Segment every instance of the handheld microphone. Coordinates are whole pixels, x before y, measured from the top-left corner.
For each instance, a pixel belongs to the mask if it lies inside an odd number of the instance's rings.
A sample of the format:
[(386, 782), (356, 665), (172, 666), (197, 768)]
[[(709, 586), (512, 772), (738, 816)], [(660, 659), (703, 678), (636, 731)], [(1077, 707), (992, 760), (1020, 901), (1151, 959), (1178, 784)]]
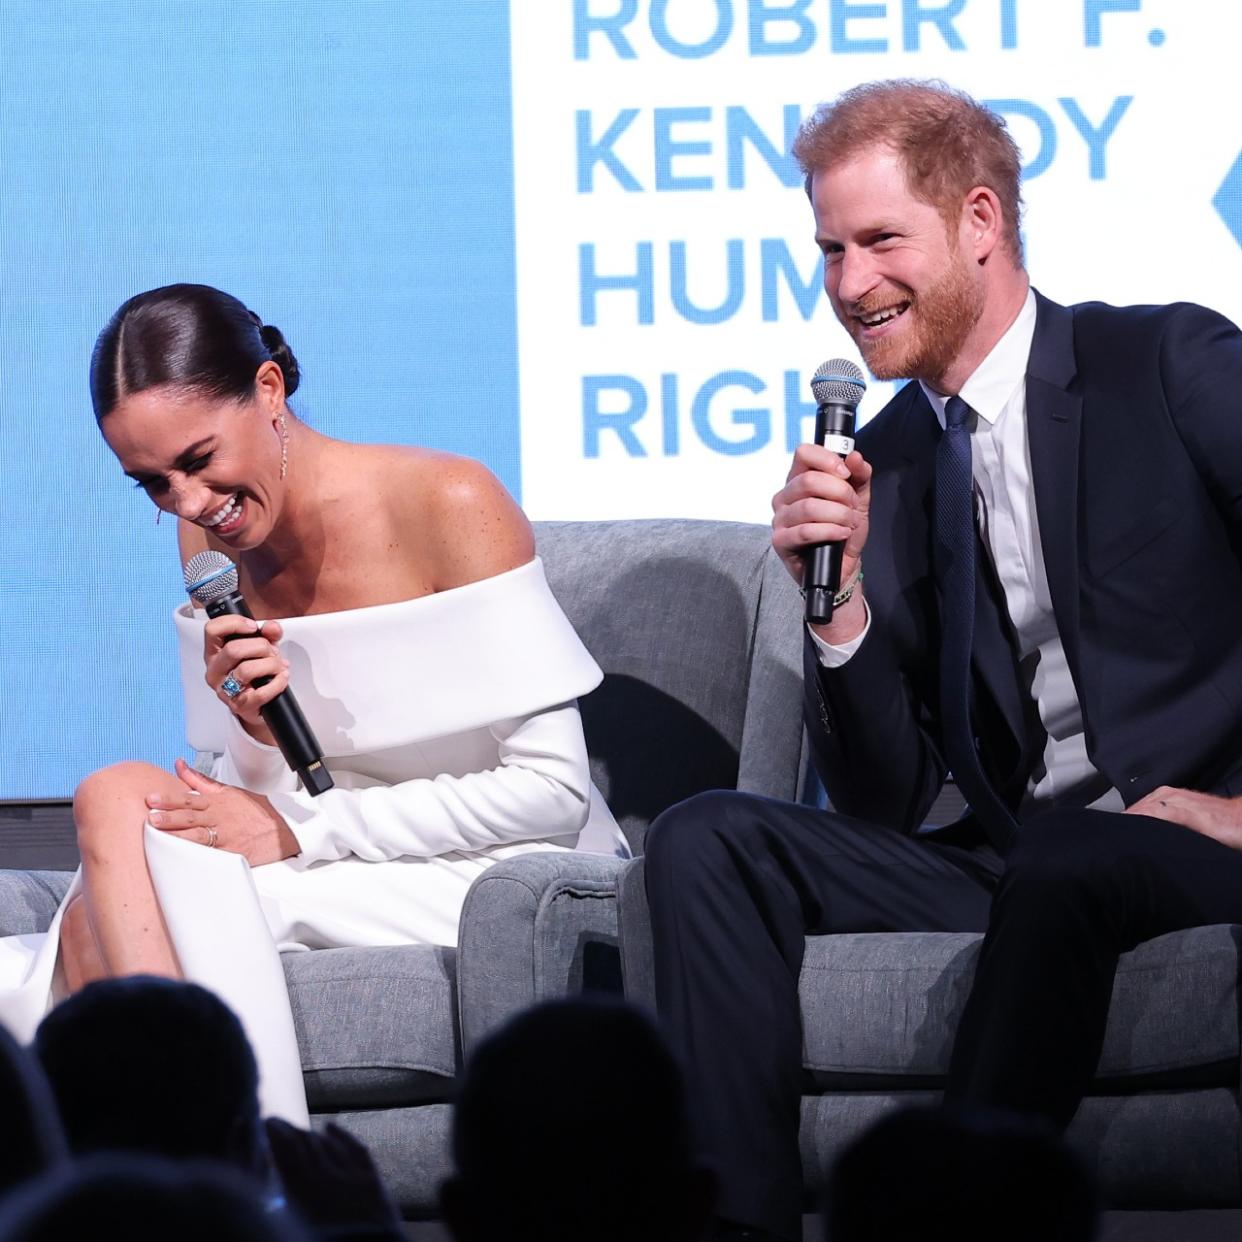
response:
[[(315, 797), (333, 787), (334, 782), (323, 761), (322, 751), (291, 690), (287, 688), (258, 710), (289, 766), (297, 773), (307, 791)], [(231, 614), (254, 618), (238, 588), (238, 569), (224, 553), (209, 550), (194, 554), (184, 566), (185, 587), (193, 599), (204, 607), (209, 617)], [(251, 683), (258, 688), (270, 682), (272, 676), (264, 676)], [(243, 634), (234, 634), (225, 641), (248, 636)]]
[[(853, 450), (856, 411), (866, 387), (861, 369), (849, 360), (833, 359), (819, 366), (810, 382), (816, 401), (815, 442), (844, 457)], [(843, 542), (810, 545), (804, 554), (803, 592), (805, 599), (805, 620), (815, 624), (825, 624), (832, 619), (835, 595), (839, 592), (843, 550)]]

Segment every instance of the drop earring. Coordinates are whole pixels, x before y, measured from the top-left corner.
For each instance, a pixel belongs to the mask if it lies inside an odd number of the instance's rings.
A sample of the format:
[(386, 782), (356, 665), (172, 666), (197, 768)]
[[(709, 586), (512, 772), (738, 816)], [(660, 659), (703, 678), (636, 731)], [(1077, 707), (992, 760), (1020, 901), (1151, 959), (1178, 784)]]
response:
[(279, 421), (281, 444), (280, 480), (285, 478), (288, 470), (288, 433), (285, 414), (283, 409), (279, 416)]
[(161, 520), (163, 511), (162, 509), (157, 509), (157, 515), (154, 523), (158, 526)]

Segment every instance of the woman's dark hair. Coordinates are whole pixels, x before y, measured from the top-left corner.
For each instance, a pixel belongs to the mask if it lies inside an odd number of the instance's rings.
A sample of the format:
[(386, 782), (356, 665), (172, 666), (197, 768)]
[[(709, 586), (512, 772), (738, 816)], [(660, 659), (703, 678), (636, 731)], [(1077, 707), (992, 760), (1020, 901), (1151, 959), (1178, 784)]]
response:
[(256, 372), (265, 361), (275, 361), (284, 376), (286, 395), (293, 394), (299, 383), (299, 366), (278, 328), (267, 326), (239, 300), (217, 289), (205, 285), (175, 284), (140, 293), (123, 304), (99, 335), (92, 356), (90, 374), (91, 397), (97, 422), (102, 420), (124, 396), (162, 385), (191, 389), (215, 397), (245, 400), (253, 391)]

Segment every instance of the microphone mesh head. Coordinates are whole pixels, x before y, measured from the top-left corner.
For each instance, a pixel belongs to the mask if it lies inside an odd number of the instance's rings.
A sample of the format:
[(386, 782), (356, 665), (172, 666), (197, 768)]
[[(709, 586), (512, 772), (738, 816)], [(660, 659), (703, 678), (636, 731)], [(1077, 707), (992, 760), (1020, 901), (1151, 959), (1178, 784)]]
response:
[(238, 569), (229, 557), (217, 551), (208, 550), (195, 554), (185, 564), (183, 569), (186, 589), (195, 601), (204, 606), (216, 599), (235, 592), (238, 586)]
[(818, 404), (831, 403), (857, 405), (864, 393), (866, 386), (862, 370), (854, 363), (845, 359), (833, 359), (819, 366), (811, 380), (811, 388)]

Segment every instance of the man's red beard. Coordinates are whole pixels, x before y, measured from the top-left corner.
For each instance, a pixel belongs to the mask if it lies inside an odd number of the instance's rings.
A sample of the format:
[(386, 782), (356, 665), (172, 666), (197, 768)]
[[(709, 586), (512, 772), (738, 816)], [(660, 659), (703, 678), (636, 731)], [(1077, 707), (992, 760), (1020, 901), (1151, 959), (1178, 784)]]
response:
[(902, 317), (909, 320), (897, 332), (877, 339), (866, 339), (855, 317), (893, 305), (895, 300), (891, 293), (867, 299), (851, 308), (846, 323), (872, 375), (878, 379), (920, 379), (933, 384), (947, 372), (982, 314), (984, 299), (971, 281), (965, 262), (951, 259), (944, 273), (922, 295), (898, 286), (909, 304)]

